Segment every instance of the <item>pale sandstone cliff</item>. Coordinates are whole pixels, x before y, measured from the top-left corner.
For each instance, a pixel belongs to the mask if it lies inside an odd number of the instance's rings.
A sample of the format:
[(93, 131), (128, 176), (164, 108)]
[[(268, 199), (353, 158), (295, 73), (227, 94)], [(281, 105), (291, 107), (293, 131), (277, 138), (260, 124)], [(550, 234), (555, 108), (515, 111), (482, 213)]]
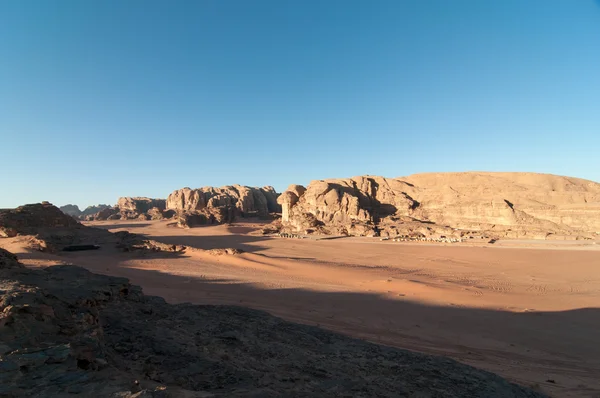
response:
[(600, 231), (600, 183), (574, 178), (532, 173), (499, 173), (471, 172), (467, 173), (429, 173), (397, 178), (370, 176), (312, 181), (304, 191), (293, 185), (278, 198), (282, 206), (282, 218), (285, 228), (293, 232), (362, 235), (368, 234), (377, 226), (384, 234), (393, 236), (408, 233), (460, 235), (460, 230), (489, 231), (493, 236), (542, 238), (563, 237), (589, 237)]

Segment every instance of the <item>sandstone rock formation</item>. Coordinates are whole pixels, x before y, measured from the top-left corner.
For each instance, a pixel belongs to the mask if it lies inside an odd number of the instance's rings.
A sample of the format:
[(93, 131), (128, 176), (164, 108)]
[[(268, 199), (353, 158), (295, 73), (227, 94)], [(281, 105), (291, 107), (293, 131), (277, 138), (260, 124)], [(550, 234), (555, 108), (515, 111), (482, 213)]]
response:
[(84, 219), (90, 221), (94, 220), (101, 221), (108, 220), (121, 219), (121, 215), (119, 209), (116, 207), (108, 207), (101, 210), (94, 214), (86, 216)]
[(84, 209), (81, 213), (80, 217), (84, 217), (92, 215), (97, 213), (103, 210), (111, 207), (111, 206), (104, 204), (98, 204), (100, 205), (89, 206)]
[(136, 219), (147, 220), (152, 219), (150, 215), (146, 214), (150, 209), (156, 208), (161, 211), (165, 209), (166, 200), (162, 199), (155, 199), (144, 197), (122, 197), (118, 199), (116, 207), (118, 208), (121, 215), (121, 219)]
[(19, 207), (13, 210), (7, 210), (0, 212), (0, 231), (14, 231), (10, 235), (16, 236), (18, 234), (26, 235), (38, 233), (39, 230), (50, 228), (79, 228), (83, 226), (72, 217), (65, 214), (56, 207), (46, 201), (38, 204), (30, 204)]
[(377, 227), (385, 235), (395, 236), (401, 234), (420, 233), (424, 235), (459, 235), (467, 231), (485, 231), (491, 235), (504, 237), (549, 238), (589, 238), (600, 232), (600, 184), (574, 178), (528, 173), (440, 173), (422, 174), (399, 178), (390, 178), (366, 176), (343, 179), (312, 181), (304, 192), (304, 187), (292, 186), (280, 196), (279, 202), (282, 206), (282, 219), (284, 228), (297, 233), (318, 233), (360, 235), (367, 235)]
[(9, 253), (0, 248), (0, 396), (15, 396), (157, 397), (270, 397), (309, 396), (330, 397), (349, 396), (358, 397), (391, 396), (438, 397), (540, 397), (544, 395), (510, 383), (495, 375), (450, 360), (372, 344), (313, 327), (289, 323), (260, 311), (230, 306), (198, 306), (189, 304), (169, 305), (162, 298), (145, 296), (139, 287), (131, 285), (127, 279), (98, 275), (76, 266), (55, 266), (42, 269), (26, 269)]
[(223, 206), (217, 207), (209, 207), (196, 211), (190, 211), (182, 212), (177, 215), (177, 225), (182, 228), (189, 228), (201, 225), (220, 224), (233, 222), (235, 215), (233, 207)]
[(162, 199), (155, 199), (143, 197), (120, 197), (118, 201), (117, 205), (113, 207), (106, 207), (102, 209), (94, 214), (83, 217), (86, 221), (121, 220), (153, 220), (164, 219), (173, 217), (174, 212), (165, 209), (166, 200)]
[(163, 211), (166, 207), (166, 203), (165, 199), (155, 199), (144, 197), (122, 197), (118, 199), (117, 206), (122, 213), (135, 213), (139, 214), (148, 212), (151, 208), (157, 208)]
[(195, 189), (185, 188), (177, 190), (170, 194), (166, 202), (166, 207), (177, 212), (180, 216), (180, 225), (189, 227), (198, 224), (230, 222), (236, 217), (246, 217), (251, 216), (266, 217), (271, 213), (280, 211), (280, 207), (277, 202), (277, 194), (273, 187), (256, 188), (238, 185), (220, 187), (206, 187)]

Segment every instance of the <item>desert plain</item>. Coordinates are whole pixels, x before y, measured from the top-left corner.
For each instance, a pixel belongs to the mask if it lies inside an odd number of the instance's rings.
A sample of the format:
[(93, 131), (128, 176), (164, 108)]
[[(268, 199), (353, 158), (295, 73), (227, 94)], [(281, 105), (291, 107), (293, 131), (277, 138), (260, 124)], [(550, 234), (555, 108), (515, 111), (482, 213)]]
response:
[[(398, 242), (372, 237), (343, 236), (313, 236), (295, 239), (260, 234), (264, 221), (245, 219), (235, 223), (180, 229), (168, 220), (127, 220), (91, 221), (83, 224), (112, 231), (128, 231), (165, 244), (186, 246), (186, 250), (174, 256), (150, 252), (123, 252), (109, 246), (95, 251), (54, 253), (31, 251), (21, 237), (2, 239), (2, 247), (16, 254), (24, 265), (35, 267), (62, 264), (76, 264), (97, 273), (126, 277), (143, 288), (145, 293), (164, 297), (169, 303), (231, 304), (260, 309), (291, 321), (317, 326), (380, 344), (448, 357), (497, 374), (511, 381), (556, 397), (581, 396), (600, 397), (600, 241), (500, 240), (492, 244), (484, 239), (451, 244), (422, 242)], [(228, 252), (209, 249), (239, 249)]]

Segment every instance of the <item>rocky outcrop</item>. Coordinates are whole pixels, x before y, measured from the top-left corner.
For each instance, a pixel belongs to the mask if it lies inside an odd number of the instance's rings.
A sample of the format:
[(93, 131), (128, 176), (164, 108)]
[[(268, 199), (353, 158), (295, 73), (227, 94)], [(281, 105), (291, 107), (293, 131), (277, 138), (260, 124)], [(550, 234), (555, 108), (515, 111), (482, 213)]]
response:
[(492, 235), (503, 237), (550, 238), (590, 238), (600, 231), (600, 184), (585, 180), (556, 176), (525, 173), (434, 173), (398, 178), (389, 178), (369, 176), (340, 179), (314, 181), (305, 189), (300, 186), (291, 186), (280, 197), (284, 229), (298, 233), (313, 233), (367, 235), (380, 231), (384, 235), (421, 233), (425, 235), (460, 235), (464, 231), (485, 231)]
[(65, 214), (56, 207), (47, 202), (39, 204), (24, 205), (16, 209), (0, 212), (0, 237), (26, 236), (30, 247), (35, 250), (54, 252), (61, 250), (67, 246), (76, 245), (93, 245), (110, 241), (112, 234), (105, 230), (87, 227), (81, 224), (73, 218)]
[(170, 219), (174, 217), (176, 213), (172, 210), (168, 210), (157, 208), (159, 207), (155, 207), (147, 211), (147, 213), (148, 219), (153, 220), (155, 220)]
[(265, 217), (274, 212), (278, 212), (282, 209), (277, 202), (277, 194), (272, 187), (255, 188), (238, 185), (220, 187), (207, 187), (196, 189), (185, 188), (177, 190), (170, 194), (166, 202), (166, 208), (175, 211), (180, 215), (180, 225), (185, 226), (204, 224), (230, 222), (237, 217), (249, 217), (254, 216)]
[(18, 234), (24, 235), (35, 234), (40, 230), (51, 228), (82, 228), (83, 226), (72, 217), (67, 215), (51, 204), (46, 202), (35, 204), (30, 204), (19, 207), (13, 210), (7, 210), (0, 212), (0, 231), (5, 231), (3, 235), (14, 236)]
[(409, 217), (414, 214), (419, 204), (408, 194), (413, 188), (401, 181), (390, 180), (382, 177), (355, 177), (348, 179), (312, 181), (306, 189), (301, 186), (293, 185), (284, 192), (279, 199), (282, 206), (282, 220), (284, 225), (296, 232), (359, 235), (366, 235), (384, 220), (391, 216), (398, 218), (403, 217)]
[(166, 206), (166, 203), (165, 199), (156, 199), (144, 197), (122, 197), (118, 199), (117, 206), (121, 211), (124, 211), (140, 213), (144, 213), (153, 208), (157, 208), (161, 210), (164, 210)]
[(118, 207), (108, 207), (101, 210), (94, 214), (86, 216), (84, 219), (87, 221), (97, 221), (112, 220), (116, 220), (121, 219), (121, 214)]
[(84, 219), (88, 221), (121, 220), (156, 220), (172, 218), (174, 215), (174, 211), (164, 209), (166, 201), (163, 199), (154, 199), (142, 197), (120, 197), (117, 205), (113, 207), (107, 207), (94, 214), (86, 216)]
[(118, 199), (117, 206), (121, 214), (121, 219), (132, 219), (139, 218), (143, 214), (154, 208), (157, 208), (162, 211), (166, 209), (166, 201), (163, 199), (155, 199), (144, 197), (122, 197)]
[(198, 226), (220, 224), (233, 222), (235, 218), (232, 207), (220, 206), (222, 207), (210, 207), (197, 211), (191, 211), (179, 213), (176, 217), (178, 226), (182, 228), (190, 228)]
[(98, 204), (100, 205), (95, 205), (86, 207), (81, 213), (80, 218), (83, 218), (97, 213), (105, 209), (113, 207), (105, 204)]
[(260, 311), (230, 306), (200, 306), (188, 304), (169, 305), (162, 298), (146, 296), (126, 279), (94, 274), (75, 266), (57, 266), (40, 269), (23, 269), (12, 255), (0, 249), (0, 396), (7, 396), (166, 397), (354, 396), (361, 397), (383, 396), (490, 397), (542, 397), (538, 393), (510, 383), (495, 375), (450, 360), (377, 345), (354, 339), (318, 328), (290, 323)]

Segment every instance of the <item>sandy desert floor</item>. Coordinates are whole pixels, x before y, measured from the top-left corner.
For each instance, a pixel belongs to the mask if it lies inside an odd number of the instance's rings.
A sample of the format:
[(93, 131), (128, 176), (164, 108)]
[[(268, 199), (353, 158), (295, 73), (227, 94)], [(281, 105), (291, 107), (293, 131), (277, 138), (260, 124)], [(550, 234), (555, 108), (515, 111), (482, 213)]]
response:
[(573, 396), (600, 397), (600, 242), (558, 242), (500, 241), (492, 245), (481, 243), (445, 244), (400, 243), (369, 238), (309, 239), (289, 239), (256, 235), (258, 223), (212, 226), (184, 230), (168, 226), (166, 221), (108, 221), (87, 224), (115, 231), (127, 230), (161, 242), (203, 249), (237, 248), (245, 251), (239, 255), (216, 255), (198, 250), (189, 250), (179, 255), (163, 253), (125, 253), (109, 248), (96, 251), (53, 255), (26, 251), (18, 238), (2, 240), (3, 247), (18, 254), (23, 262), (32, 266), (66, 263), (81, 265), (95, 272), (128, 277), (148, 294), (160, 295), (172, 303), (187, 302), (202, 304), (234, 304), (261, 309), (290, 320), (319, 326), (380, 343), (432, 354), (448, 356), (465, 363), (497, 373), (511, 380), (558, 397)]

